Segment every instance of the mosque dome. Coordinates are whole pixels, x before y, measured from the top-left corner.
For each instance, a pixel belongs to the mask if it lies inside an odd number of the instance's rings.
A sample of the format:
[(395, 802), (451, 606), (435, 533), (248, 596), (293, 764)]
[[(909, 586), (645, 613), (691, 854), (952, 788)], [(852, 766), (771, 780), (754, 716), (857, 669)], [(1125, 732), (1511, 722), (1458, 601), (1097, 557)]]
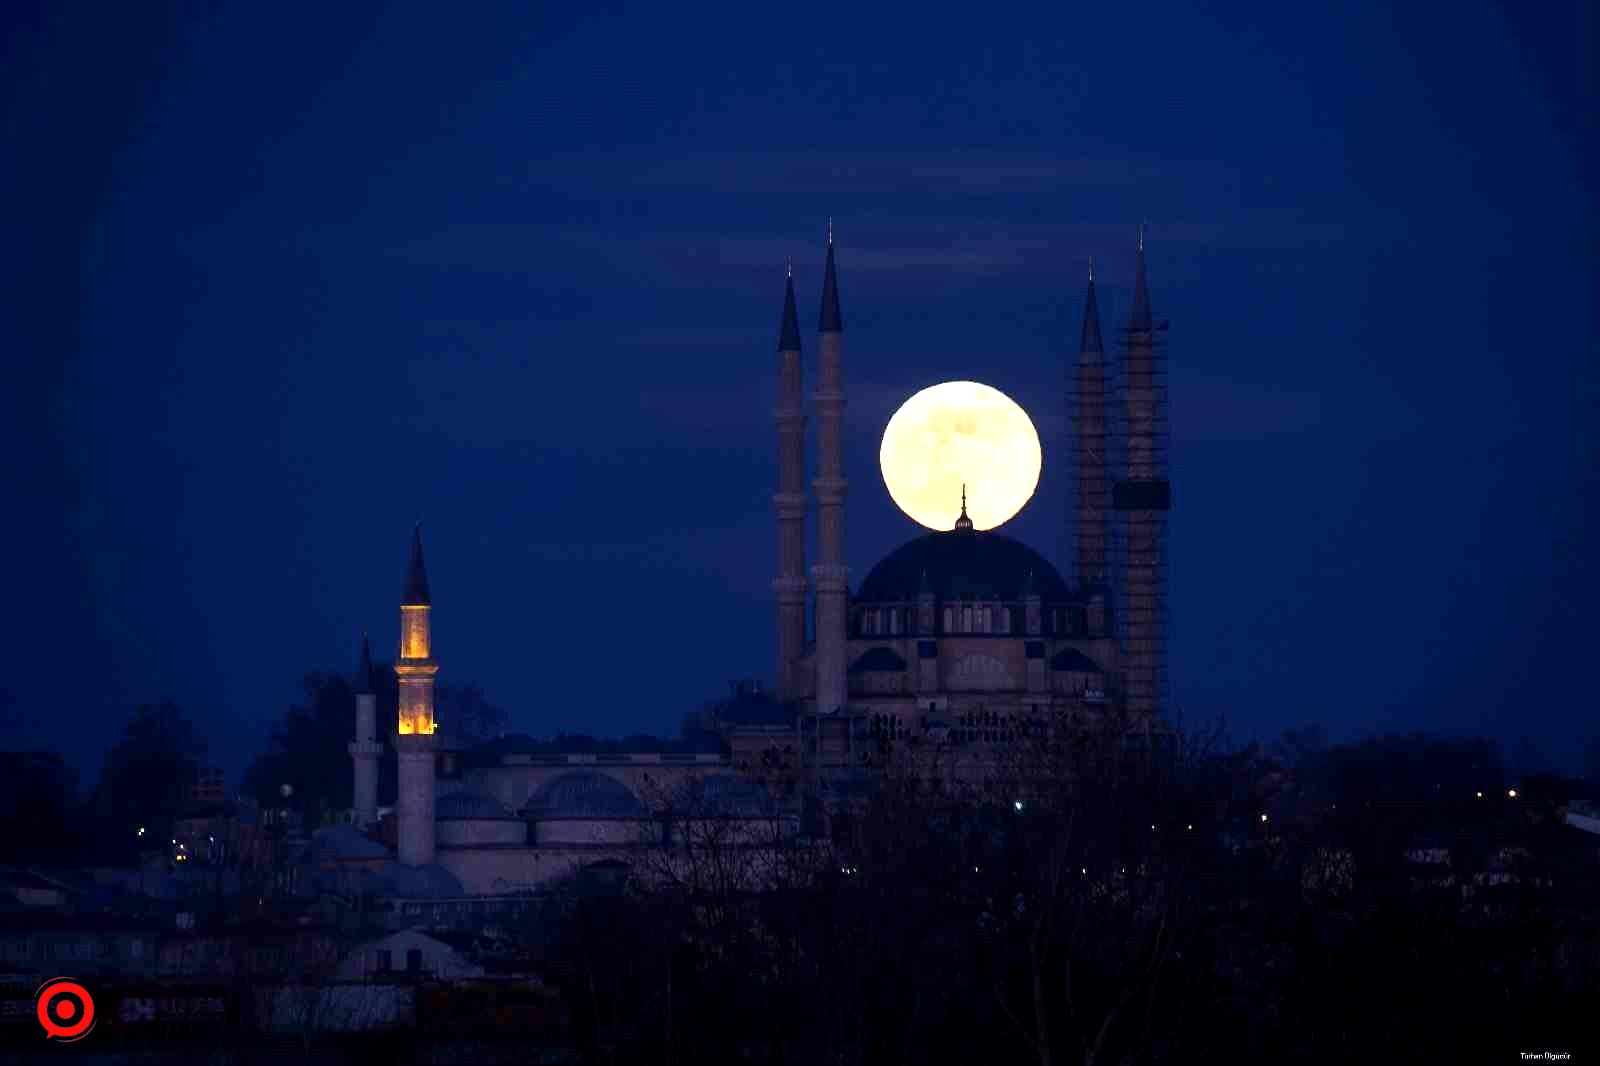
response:
[(626, 786), (606, 774), (594, 771), (572, 771), (546, 782), (535, 790), (528, 804), (529, 811), (542, 818), (585, 818), (590, 819), (647, 817), (649, 813), (642, 801)]
[(875, 564), (853, 598), (857, 602), (891, 602), (914, 601), (921, 592), (930, 591), (939, 599), (981, 599), (1020, 600), (1028, 594), (1029, 583), (1045, 602), (1071, 600), (1070, 589), (1050, 561), (1028, 546), (998, 533), (959, 528), (949, 531), (930, 533), (904, 544)]

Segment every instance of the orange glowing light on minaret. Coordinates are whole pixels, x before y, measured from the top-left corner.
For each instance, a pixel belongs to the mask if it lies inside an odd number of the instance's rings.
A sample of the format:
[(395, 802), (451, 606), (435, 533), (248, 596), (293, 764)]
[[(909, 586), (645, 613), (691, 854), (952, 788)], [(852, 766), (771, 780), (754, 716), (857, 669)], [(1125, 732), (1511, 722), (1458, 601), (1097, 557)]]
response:
[(423, 559), (419, 525), (414, 534), (411, 559), (401, 606), (401, 633), (399, 655), (395, 667), (399, 685), (398, 734), (431, 734), (435, 733), (434, 702), (434, 680), (438, 667), (431, 657), (431, 605)]

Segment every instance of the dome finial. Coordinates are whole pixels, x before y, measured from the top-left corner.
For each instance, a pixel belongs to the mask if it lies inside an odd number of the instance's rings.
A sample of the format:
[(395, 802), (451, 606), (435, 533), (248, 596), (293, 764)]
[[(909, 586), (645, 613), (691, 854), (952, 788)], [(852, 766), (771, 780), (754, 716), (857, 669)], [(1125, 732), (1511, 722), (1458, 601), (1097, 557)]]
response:
[(963, 482), (961, 494), (961, 512), (955, 524), (955, 530), (971, 530), (974, 528), (971, 520), (967, 514), (966, 505), (966, 487)]

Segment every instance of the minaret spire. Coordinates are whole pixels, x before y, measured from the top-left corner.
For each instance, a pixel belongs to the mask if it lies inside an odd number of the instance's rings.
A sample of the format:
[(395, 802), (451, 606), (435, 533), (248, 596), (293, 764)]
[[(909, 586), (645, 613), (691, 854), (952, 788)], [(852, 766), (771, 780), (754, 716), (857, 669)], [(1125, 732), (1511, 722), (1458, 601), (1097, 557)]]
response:
[(1153, 327), (1146, 272), (1144, 245), (1144, 224), (1140, 223), (1138, 231), (1136, 262), (1135, 288), (1128, 329), (1136, 331), (1150, 331)]
[(815, 709), (818, 714), (832, 714), (846, 704), (845, 655), (848, 573), (843, 557), (845, 480), (842, 468), (842, 420), (845, 403), (842, 375), (842, 318), (840, 313), (832, 227), (830, 219), (819, 327), (818, 375), (814, 403), (818, 425), (818, 473), (813, 483), (818, 509), (818, 560), (811, 571), (815, 593), (816, 682)]
[(377, 738), (376, 709), (376, 680), (371, 658), (369, 640), (363, 633), (359, 662), (353, 683), (356, 707), (355, 736), (347, 747), (353, 762), (353, 788), (352, 821), (355, 826), (363, 829), (377, 821), (377, 783), (378, 761), (383, 749)]
[(961, 493), (961, 507), (959, 516), (954, 525), (954, 529), (958, 531), (971, 531), (974, 527), (973, 523), (967, 513), (966, 502), (966, 486), (963, 482)]
[(1075, 541), (1077, 552), (1077, 578), (1085, 589), (1105, 584), (1109, 535), (1108, 495), (1106, 363), (1096, 296), (1094, 265), (1090, 258), (1076, 374), (1076, 408), (1074, 421), (1077, 456), (1077, 504)]
[(1164, 529), (1171, 498), (1162, 451), (1165, 428), (1164, 382), (1155, 341), (1145, 263), (1144, 228), (1141, 223), (1138, 234), (1134, 299), (1127, 326), (1123, 389), (1126, 467), (1123, 479), (1116, 484), (1113, 497), (1116, 509), (1123, 513), (1126, 542), (1122, 593), (1123, 665), (1127, 711), (1146, 720), (1160, 711), (1164, 680), (1164, 596), (1163, 581)]
[(819, 329), (822, 334), (842, 333), (842, 318), (840, 310), (834, 253), (831, 218), (826, 256)]
[(431, 603), (423, 561), (419, 522), (415, 529), (401, 608), (401, 635), (399, 655), (395, 665), (399, 689), (399, 700), (396, 742), (398, 762), (397, 828), (399, 862), (410, 865), (425, 865), (435, 861), (435, 749), (434, 684), (438, 667), (431, 654)]
[(420, 534), (421, 522), (415, 524), (411, 553), (402, 599), (403, 604), (426, 606), (430, 604), (429, 592)]
[(804, 487), (805, 417), (803, 411), (803, 373), (800, 336), (791, 263), (786, 273), (785, 296), (778, 345), (778, 393), (775, 414), (778, 442), (778, 485), (773, 497), (778, 531), (777, 573), (772, 582), (777, 612), (775, 683), (780, 699), (797, 697), (800, 686), (794, 669), (804, 653), (806, 592), (805, 561), (805, 535), (807, 500)]

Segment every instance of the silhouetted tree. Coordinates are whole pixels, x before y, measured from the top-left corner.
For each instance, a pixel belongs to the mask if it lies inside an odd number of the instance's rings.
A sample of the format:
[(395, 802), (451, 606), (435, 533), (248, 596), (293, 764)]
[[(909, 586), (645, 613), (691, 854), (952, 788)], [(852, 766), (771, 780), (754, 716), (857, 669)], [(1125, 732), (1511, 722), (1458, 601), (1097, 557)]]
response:
[(77, 858), (82, 842), (83, 808), (77, 793), (77, 775), (58, 753), (47, 751), (0, 751), (0, 856), (0, 862), (62, 864)]
[[(108, 753), (91, 803), (96, 820), (94, 848), (115, 862), (130, 859), (145, 847), (168, 836), (172, 822), (184, 812), (206, 752), (206, 744), (187, 715), (172, 701), (138, 706), (120, 741)], [(146, 831), (142, 837), (136, 832), (141, 825)]]

